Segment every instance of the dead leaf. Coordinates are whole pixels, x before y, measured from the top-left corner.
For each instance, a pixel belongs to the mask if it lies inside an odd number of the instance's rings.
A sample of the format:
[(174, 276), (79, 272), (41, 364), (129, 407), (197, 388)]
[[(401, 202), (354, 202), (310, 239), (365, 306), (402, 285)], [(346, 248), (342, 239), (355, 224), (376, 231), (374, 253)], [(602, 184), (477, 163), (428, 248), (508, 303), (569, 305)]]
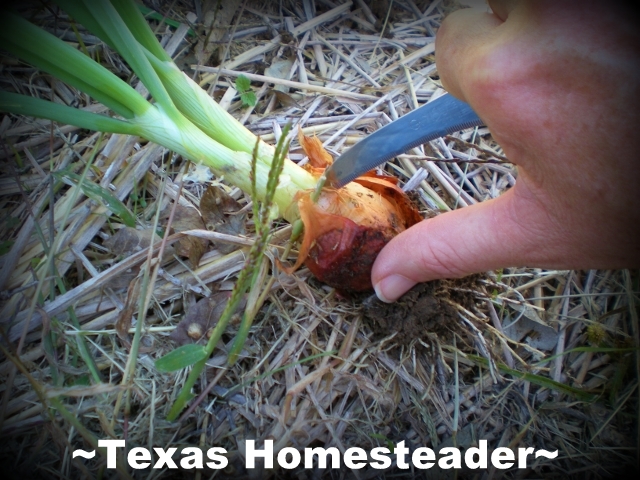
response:
[(274, 93), (280, 105), (286, 108), (290, 108), (294, 107), (298, 108), (302, 108), (300, 104), (290, 95), (284, 92), (275, 90)]
[(549, 351), (556, 347), (558, 339), (558, 333), (551, 327), (545, 324), (541, 321), (534, 321), (528, 315), (524, 315), (514, 322), (505, 321), (504, 332), (509, 338), (518, 342), (523, 341), (532, 347), (542, 351)]
[(213, 177), (213, 172), (209, 168), (209, 167), (203, 164), (191, 164), (188, 173), (182, 178), (186, 182), (192, 182), (198, 184), (203, 184), (209, 182)]
[[(289, 79), (289, 73), (293, 65), (293, 61), (289, 59), (275, 58), (270, 66), (266, 68), (264, 72), (265, 76), (282, 79)], [(274, 90), (277, 91), (286, 93), (289, 91), (289, 87), (282, 85), (274, 85)]]
[[(140, 265), (138, 265), (124, 272), (117, 275), (111, 277), (105, 284), (105, 288), (109, 288), (115, 291), (126, 289), (135, 278), (139, 275)], [(163, 259), (167, 259), (167, 255), (165, 254)]]
[(161, 237), (151, 228), (140, 230), (130, 227), (126, 227), (119, 230), (102, 244), (112, 253), (116, 255), (130, 255), (144, 249), (157, 242), (161, 241)]
[[(128, 256), (144, 249), (162, 240), (160, 236), (151, 228), (140, 230), (130, 227), (126, 227), (119, 230), (112, 236), (103, 242), (103, 246), (109, 250), (112, 254), (120, 256)], [(117, 290), (128, 287), (133, 280), (138, 276), (140, 266), (137, 266), (125, 272), (109, 279), (105, 286), (112, 289)], [(175, 252), (173, 245), (166, 245), (163, 254), (163, 264), (167, 261), (172, 259)]]
[(203, 218), (207, 225), (214, 224), (224, 221), (226, 216), (233, 214), (241, 209), (241, 205), (223, 189), (217, 186), (210, 185), (203, 194), (200, 201), (200, 207)]
[[(184, 317), (177, 326), (175, 330), (171, 333), (170, 338), (180, 346), (190, 343), (195, 343), (201, 340), (205, 343), (208, 339), (208, 333), (214, 328), (225, 308), (232, 292), (218, 292), (207, 298), (203, 298), (190, 308)], [(244, 300), (240, 302), (239, 310), (244, 308)]]
[[(204, 229), (205, 225), (201, 217), (195, 208), (186, 207), (181, 205), (177, 205), (175, 211), (172, 224), (172, 229), (176, 232), (182, 232), (187, 230)], [(178, 241), (176, 245), (176, 253), (181, 256), (188, 257), (193, 269), (197, 267), (202, 256), (206, 251), (208, 244), (208, 240), (196, 237), (186, 236)]]
[[(216, 186), (211, 185), (203, 194), (200, 200), (200, 210), (207, 229), (211, 231), (237, 236), (243, 236), (246, 232), (245, 223), (246, 215), (243, 213), (237, 213), (242, 209), (241, 205), (221, 188)], [(223, 242), (212, 242), (221, 253), (226, 254), (238, 249), (238, 245), (231, 244)]]

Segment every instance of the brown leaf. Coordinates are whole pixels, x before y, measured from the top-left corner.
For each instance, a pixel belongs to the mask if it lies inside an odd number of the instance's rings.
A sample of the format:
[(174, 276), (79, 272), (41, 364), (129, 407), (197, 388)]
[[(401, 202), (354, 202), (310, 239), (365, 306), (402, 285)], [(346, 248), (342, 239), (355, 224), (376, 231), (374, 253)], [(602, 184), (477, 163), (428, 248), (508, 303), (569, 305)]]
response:
[[(114, 290), (119, 290), (126, 289), (135, 278), (139, 275), (140, 265), (138, 265), (126, 271), (112, 277), (108, 279), (105, 285), (106, 288), (110, 288)], [(167, 258), (166, 252), (163, 258)]]
[(102, 244), (114, 254), (119, 255), (129, 255), (139, 251), (148, 247), (152, 244), (161, 240), (160, 236), (156, 234), (152, 228), (140, 230), (130, 227), (126, 227), (119, 230)]
[[(175, 211), (172, 224), (172, 229), (176, 232), (182, 232), (187, 230), (200, 229), (206, 228), (203, 221), (196, 209), (187, 207), (181, 205), (177, 205)], [(178, 241), (176, 247), (176, 252), (178, 255), (188, 257), (193, 267), (197, 268), (198, 264), (208, 245), (208, 240), (200, 238), (187, 236)]]
[(223, 189), (211, 184), (203, 194), (200, 200), (200, 209), (204, 220), (207, 226), (215, 224), (225, 220), (226, 216), (236, 213), (242, 208), (240, 204)]
[[(268, 67), (264, 71), (265, 76), (282, 79), (288, 79), (289, 73), (294, 63), (292, 59), (280, 58), (275, 58)], [(290, 88), (283, 85), (274, 85), (274, 91), (278, 92), (288, 92)]]
[[(180, 345), (202, 341), (202, 343), (207, 343), (209, 331), (215, 327), (229, 300), (231, 292), (218, 292), (207, 298), (203, 298), (190, 308), (184, 317), (177, 326), (175, 330), (171, 333), (170, 338)], [(245, 301), (243, 300), (238, 308), (243, 308)]]
[[(103, 242), (103, 246), (116, 255), (128, 256), (146, 248), (162, 240), (160, 236), (151, 228), (140, 230), (130, 227), (126, 227), (119, 230), (112, 236)], [(106, 286), (115, 290), (127, 287), (130, 283), (138, 274), (139, 270), (139, 265), (130, 270), (119, 275), (109, 279)], [(163, 264), (174, 257), (175, 250), (172, 245), (166, 245), (163, 253), (162, 262)]]
[[(241, 205), (221, 188), (216, 186), (211, 185), (203, 194), (200, 200), (200, 210), (206, 226), (207, 230), (238, 236), (244, 235), (246, 231), (245, 226), (245, 221), (246, 215), (237, 213), (242, 208)], [(229, 253), (239, 248), (237, 245), (221, 242), (211, 242), (224, 254)]]
[(300, 104), (289, 94), (278, 90), (274, 90), (273, 94), (274, 93), (278, 101), (283, 107), (288, 108), (296, 107), (297, 108), (302, 108)]

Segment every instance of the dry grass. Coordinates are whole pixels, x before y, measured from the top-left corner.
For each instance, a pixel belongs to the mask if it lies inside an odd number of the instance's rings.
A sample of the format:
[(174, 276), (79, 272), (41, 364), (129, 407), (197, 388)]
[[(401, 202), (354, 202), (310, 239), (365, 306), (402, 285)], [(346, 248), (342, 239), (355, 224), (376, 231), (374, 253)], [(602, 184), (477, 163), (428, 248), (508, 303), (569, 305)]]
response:
[[(378, 308), (371, 298), (345, 299), (313, 280), (304, 268), (291, 277), (278, 273), (237, 364), (228, 368), (225, 353), (237, 327), (232, 325), (210, 361), (196, 393), (208, 387), (208, 394), (177, 424), (164, 419), (187, 374), (158, 373), (153, 361), (176, 347), (167, 337), (198, 299), (231, 288), (243, 261), (247, 240), (237, 237), (238, 249), (226, 254), (210, 246), (196, 269), (185, 259), (170, 255), (154, 283), (137, 296), (127, 287), (149, 258), (148, 248), (122, 258), (103, 245), (123, 224), (107, 208), (51, 174), (66, 167), (79, 174), (90, 157), (98, 152), (87, 180), (108, 189), (136, 214), (139, 227), (151, 227), (157, 212), (176, 203), (197, 208), (204, 188), (201, 183), (184, 182), (184, 161), (140, 139), (90, 133), (71, 127), (7, 115), (1, 119), (0, 226), (3, 352), (0, 358), (0, 421), (3, 465), (28, 477), (71, 478), (111, 475), (100, 456), (91, 461), (70, 458), (74, 448), (90, 449), (86, 438), (127, 438), (128, 446), (223, 447), (229, 452), (230, 466), (216, 476), (292, 476), (284, 471), (246, 472), (243, 459), (244, 439), (275, 439), (276, 450), (286, 446), (375, 447), (404, 440), (409, 447), (470, 446), (485, 438), (490, 446), (531, 447), (560, 451), (557, 460), (533, 460), (530, 471), (476, 471), (476, 477), (606, 478), (629, 467), (638, 457), (638, 276), (627, 271), (559, 271), (512, 269), (489, 273), (470, 283), (444, 283), (425, 295), (449, 303), (445, 322), (408, 340), (379, 330), (369, 314)], [(415, 0), (341, 3), (286, 0), (282, 2), (222, 2), (236, 13), (219, 22), (208, 37), (219, 49), (201, 54), (204, 29), (196, 28), (197, 37), (153, 21), (154, 28), (180, 64), (254, 132), (271, 141), (288, 120), (319, 136), (334, 154), (441, 92), (433, 57), (434, 35), (448, 5)], [(408, 183), (425, 213), (458, 208), (498, 196), (515, 183), (516, 171), (484, 128), (429, 143), (400, 157), (386, 168)], [(96, 111), (105, 110), (84, 95), (4, 55), (2, 59), (2, 87)], [(116, 331), (115, 321), (128, 322), (146, 292), (149, 301), (138, 358), (130, 358), (131, 336)], [(251, 78), (259, 100), (257, 108), (244, 108), (232, 88), (239, 71)], [(39, 23), (77, 43), (64, 15), (57, 19), (37, 4), (31, 11)], [(84, 44), (113, 70), (127, 77), (126, 66), (81, 29)], [(166, 17), (186, 24), (194, 4), (180, 1), (154, 5)], [(341, 477), (372, 478), (386, 474), (368, 469), (353, 472), (299, 471), (297, 478)], [(282, 79), (269, 78), (264, 69), (278, 60), (291, 61)], [(289, 229), (278, 225), (273, 248), (285, 245)], [(176, 473), (148, 470), (135, 476), (167, 477)], [(190, 68), (199, 60), (216, 66), (223, 57), (223, 68)], [(217, 1), (199, 2), (202, 20)], [(243, 206), (249, 202), (242, 192), (226, 188)], [(297, 162), (304, 158), (296, 142), (289, 155)], [(124, 378), (127, 364), (135, 366), (133, 378)], [(276, 95), (273, 83), (290, 89)], [(391, 469), (386, 476), (410, 475)]]

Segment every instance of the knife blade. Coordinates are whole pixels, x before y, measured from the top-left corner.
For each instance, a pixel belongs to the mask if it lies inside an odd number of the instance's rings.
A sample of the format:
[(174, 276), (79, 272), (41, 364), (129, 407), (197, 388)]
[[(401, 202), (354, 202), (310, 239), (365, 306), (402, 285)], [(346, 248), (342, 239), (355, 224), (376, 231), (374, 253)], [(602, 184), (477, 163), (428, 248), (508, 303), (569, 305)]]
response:
[(327, 185), (336, 188), (340, 188), (364, 173), (392, 158), (412, 148), (432, 140), (463, 129), (480, 125), (484, 123), (468, 104), (448, 94), (446, 94), (433, 101), (409, 113), (378, 130), (356, 144), (350, 149), (338, 157), (325, 173)]

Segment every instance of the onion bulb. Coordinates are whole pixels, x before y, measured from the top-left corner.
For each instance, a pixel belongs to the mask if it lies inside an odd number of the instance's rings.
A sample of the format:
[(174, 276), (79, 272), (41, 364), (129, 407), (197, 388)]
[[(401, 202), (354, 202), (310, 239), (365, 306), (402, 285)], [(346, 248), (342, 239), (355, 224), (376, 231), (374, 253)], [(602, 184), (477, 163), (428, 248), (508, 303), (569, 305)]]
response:
[[(319, 280), (343, 292), (360, 292), (370, 290), (372, 286), (370, 277), (373, 264), (379, 252), (394, 236), (422, 220), (418, 211), (403, 191), (399, 188), (395, 177), (381, 175), (371, 171), (339, 189), (324, 187), (316, 203), (311, 198), (313, 191), (308, 190), (299, 192), (295, 198), (300, 217), (304, 225), (304, 233), (296, 264), (286, 271), (291, 272), (304, 263)], [(317, 137), (307, 137), (299, 133), (300, 144), (309, 158), (309, 164), (304, 167), (318, 179), (332, 162), (331, 155), (325, 150)]]

